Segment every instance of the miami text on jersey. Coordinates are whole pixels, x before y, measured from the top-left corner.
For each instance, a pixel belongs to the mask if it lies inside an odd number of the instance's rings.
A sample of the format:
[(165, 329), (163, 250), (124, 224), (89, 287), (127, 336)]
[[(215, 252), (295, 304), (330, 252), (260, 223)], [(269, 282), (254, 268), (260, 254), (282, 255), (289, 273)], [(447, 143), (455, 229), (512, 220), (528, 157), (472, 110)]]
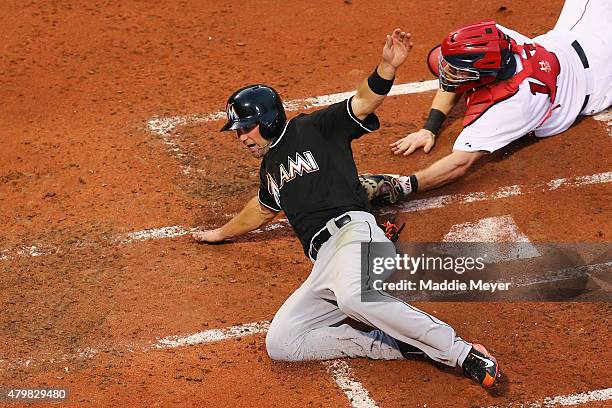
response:
[(291, 157), (288, 157), (288, 165), (286, 168), (282, 163), (279, 165), (280, 185), (276, 182), (271, 174), (267, 172), (267, 183), (268, 191), (274, 198), (277, 204), (280, 208), (280, 190), (286, 183), (291, 181), (298, 176), (301, 176), (305, 173), (310, 173), (318, 171), (319, 167), (311, 151), (307, 151), (302, 154), (296, 152), (296, 157), (294, 161)]

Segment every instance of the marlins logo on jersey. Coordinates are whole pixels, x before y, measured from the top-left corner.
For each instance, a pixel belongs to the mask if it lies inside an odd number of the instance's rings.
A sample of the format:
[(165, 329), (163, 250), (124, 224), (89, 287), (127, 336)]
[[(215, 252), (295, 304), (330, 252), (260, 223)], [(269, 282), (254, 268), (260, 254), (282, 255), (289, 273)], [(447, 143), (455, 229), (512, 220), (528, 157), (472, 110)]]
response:
[(280, 189), (288, 182), (294, 180), (297, 176), (301, 176), (305, 173), (312, 173), (318, 171), (319, 167), (311, 151), (307, 151), (302, 154), (298, 153), (297, 152), (295, 160), (288, 156), (288, 164), (286, 168), (282, 163), (279, 166), (280, 183), (277, 183), (271, 174), (267, 172), (267, 183), (268, 191), (274, 198), (277, 205), (281, 208), (280, 199)]

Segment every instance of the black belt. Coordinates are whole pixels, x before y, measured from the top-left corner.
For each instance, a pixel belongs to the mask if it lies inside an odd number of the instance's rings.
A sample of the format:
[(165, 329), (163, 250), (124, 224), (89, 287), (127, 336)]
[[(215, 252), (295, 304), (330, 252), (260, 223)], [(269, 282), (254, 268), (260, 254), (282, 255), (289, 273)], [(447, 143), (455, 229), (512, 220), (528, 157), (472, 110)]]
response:
[[(587, 57), (583, 49), (579, 43), (577, 42), (579, 41), (575, 41), (571, 43), (571, 45), (574, 49), (578, 55), (584, 68), (587, 69), (589, 68), (589, 65)], [(586, 95), (584, 102), (581, 109), (580, 110), (581, 113), (586, 106), (589, 100), (589, 95)]]
[[(322, 245), (333, 235), (329, 232), (328, 228), (324, 228), (317, 233), (313, 238), (309, 249), (309, 256), (314, 260), (316, 260), (319, 251)], [(349, 215), (345, 215), (335, 220), (334, 221), (335, 225), (340, 228), (347, 224), (351, 221), (351, 217)]]

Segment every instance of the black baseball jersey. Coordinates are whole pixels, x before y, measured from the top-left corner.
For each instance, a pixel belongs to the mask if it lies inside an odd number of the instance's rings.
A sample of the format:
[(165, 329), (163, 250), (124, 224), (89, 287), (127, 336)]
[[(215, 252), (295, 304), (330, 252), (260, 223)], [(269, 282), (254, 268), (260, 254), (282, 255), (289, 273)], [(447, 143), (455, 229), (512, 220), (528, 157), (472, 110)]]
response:
[(359, 181), (350, 143), (364, 134), (379, 129), (379, 121), (375, 114), (370, 114), (363, 122), (356, 118), (351, 109), (351, 98), (308, 114), (301, 114), (287, 122), (283, 132), (271, 146), (261, 162), (259, 200), (262, 205), (276, 212), (283, 210), (300, 240), (307, 255), (312, 236), (325, 225), (327, 221), (348, 211), (370, 211), (370, 205), (365, 191)]

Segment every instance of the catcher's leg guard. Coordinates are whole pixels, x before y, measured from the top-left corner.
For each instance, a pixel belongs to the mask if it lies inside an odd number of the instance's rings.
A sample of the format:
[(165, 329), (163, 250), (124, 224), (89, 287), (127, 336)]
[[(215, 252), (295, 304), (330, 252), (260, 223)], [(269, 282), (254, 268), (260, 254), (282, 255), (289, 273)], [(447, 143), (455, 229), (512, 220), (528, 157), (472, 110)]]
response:
[(368, 196), (368, 198), (372, 203), (395, 204), (406, 196), (399, 181), (399, 175), (387, 174), (363, 174), (359, 175), (359, 179)]

